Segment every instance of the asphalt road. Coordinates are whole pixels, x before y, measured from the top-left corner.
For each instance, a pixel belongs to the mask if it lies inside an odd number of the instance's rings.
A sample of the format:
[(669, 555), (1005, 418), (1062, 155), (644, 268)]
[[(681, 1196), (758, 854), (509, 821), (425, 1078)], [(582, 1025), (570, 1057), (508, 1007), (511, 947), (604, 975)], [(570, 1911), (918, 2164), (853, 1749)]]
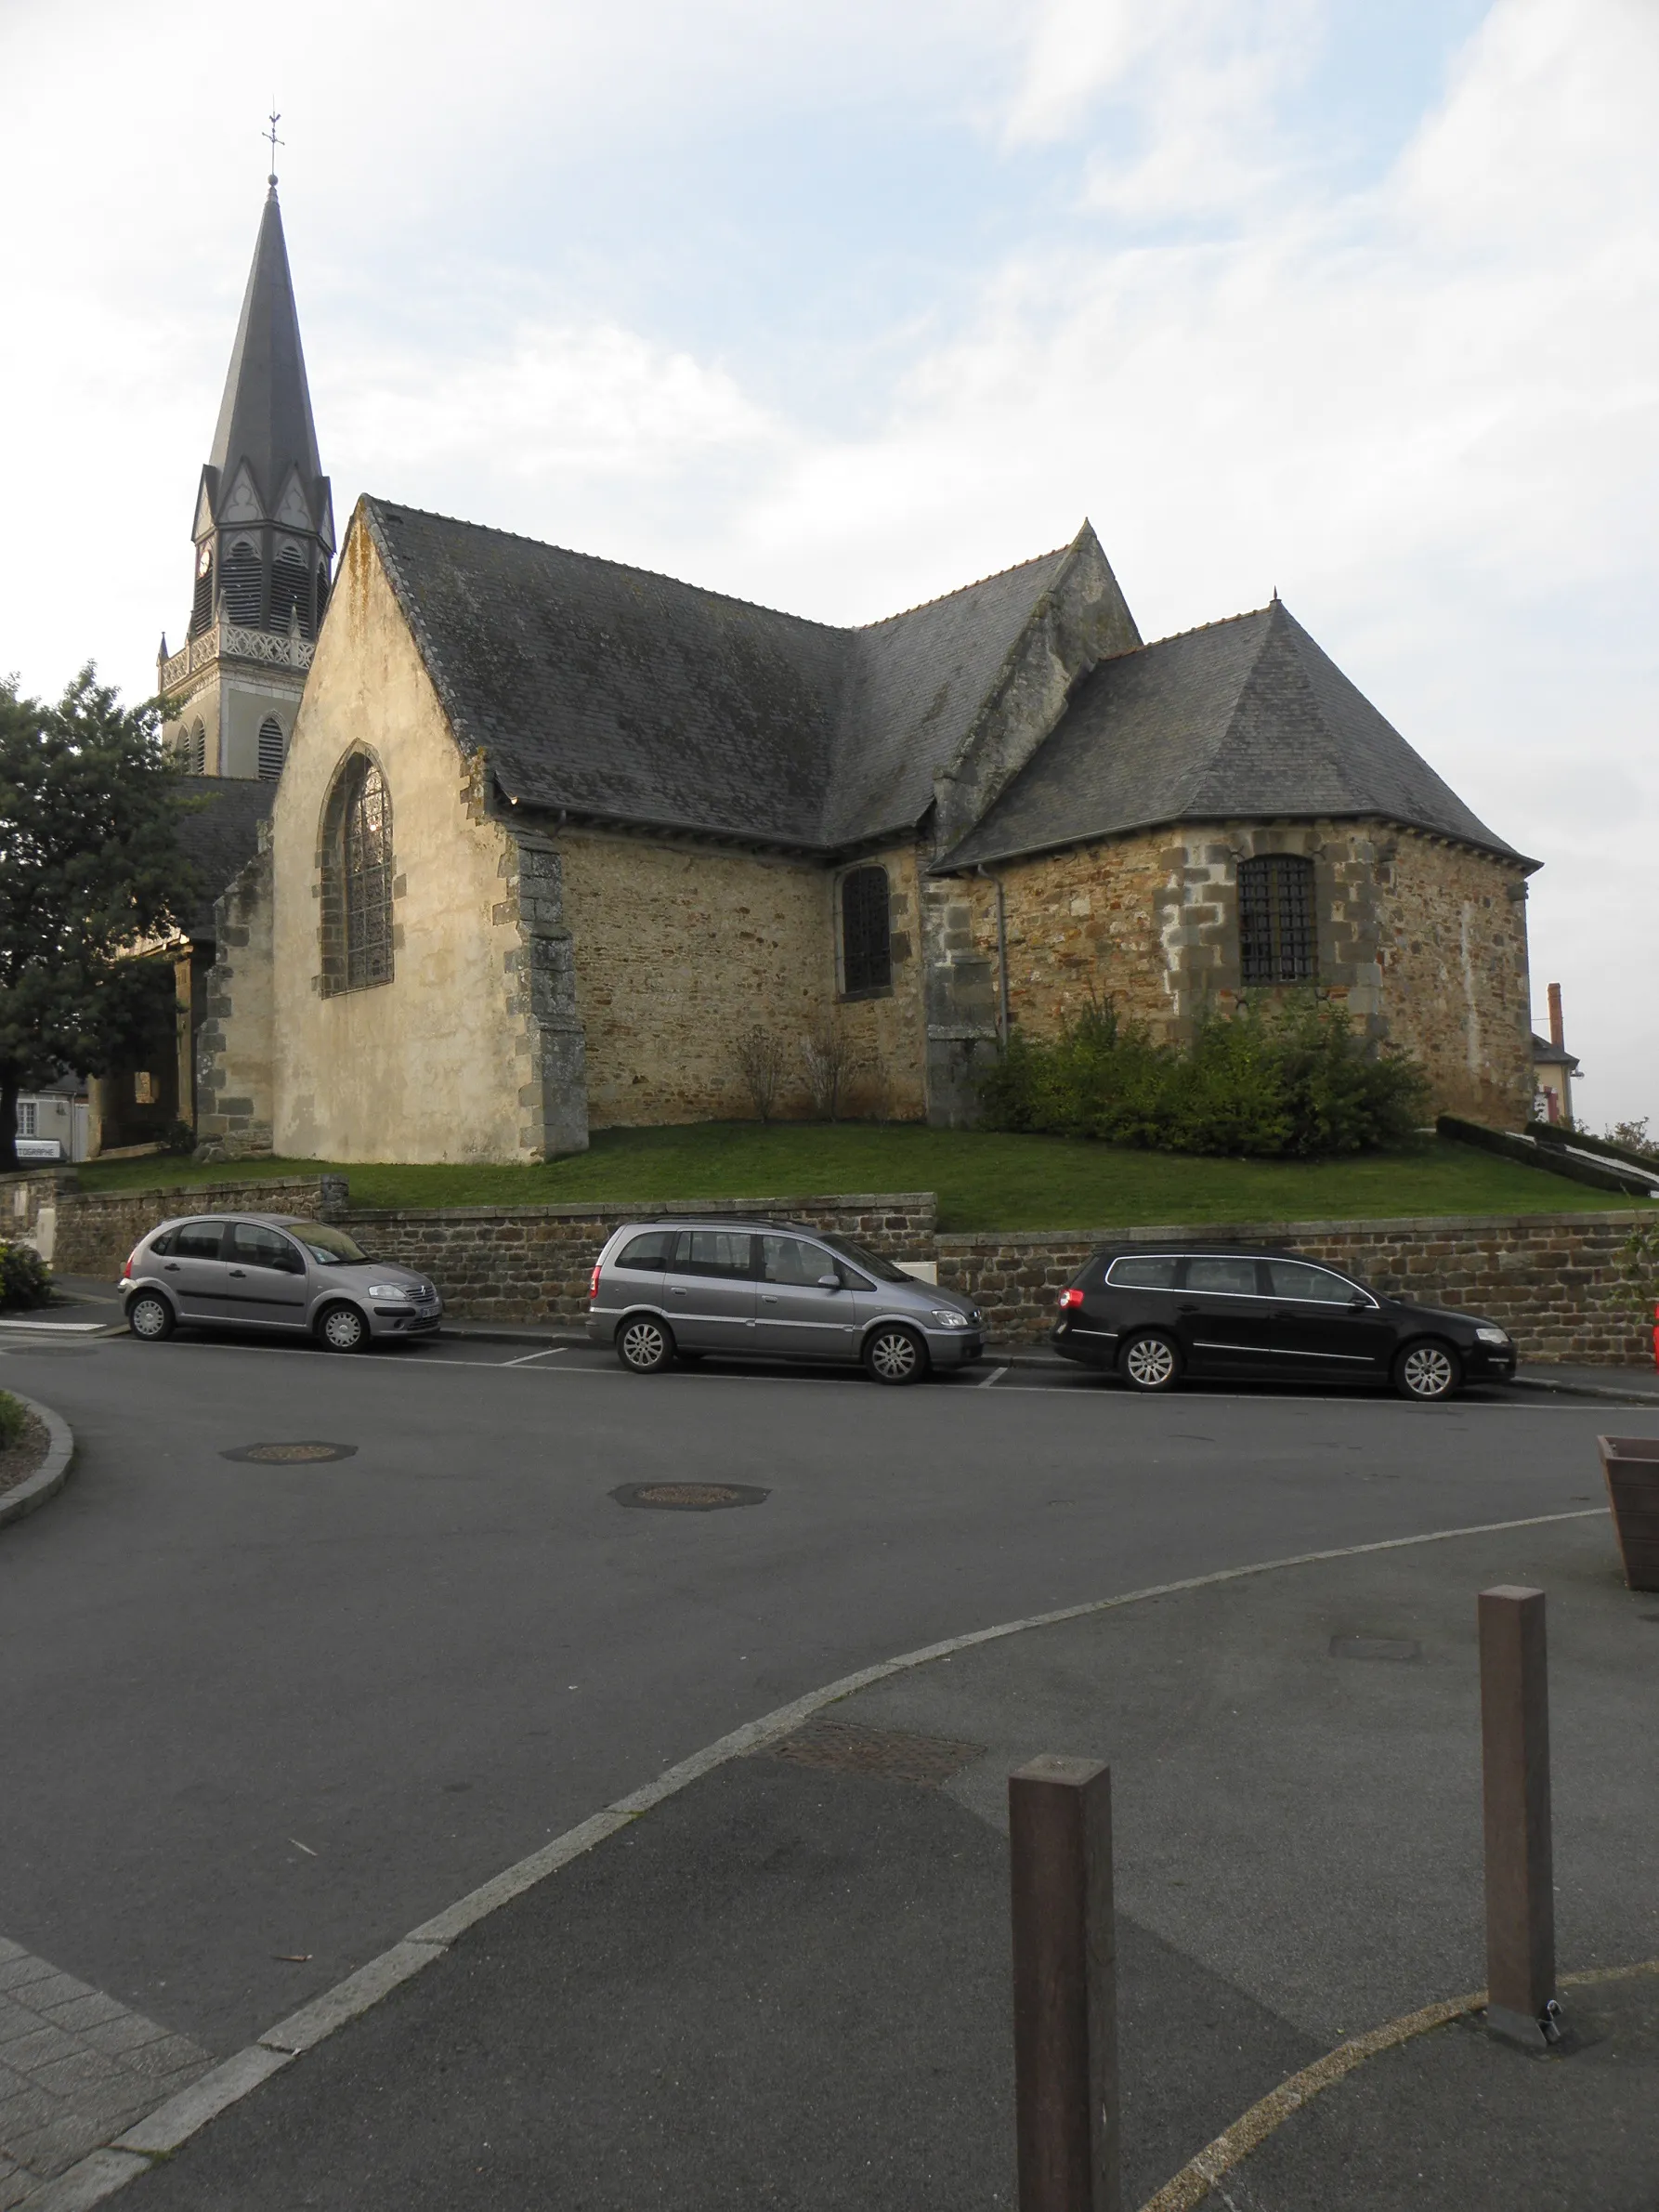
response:
[[(433, 1344), (346, 1361), (306, 1348), (112, 1340), (4, 1352), (0, 1379), (61, 1410), (78, 1433), (77, 1472), (58, 1500), (0, 1538), (0, 1677), (7, 1688), (0, 1826), (0, 1933), (213, 2050), (229, 2051), (489, 1875), (726, 1730), (854, 1668), (968, 1629), (1254, 1560), (1596, 1503), (1595, 1438), (1608, 1407), (1468, 1399), (1436, 1409), (1390, 1400), (1203, 1394), (1141, 1401), (1092, 1379), (981, 1378), (895, 1393), (853, 1379), (700, 1370), (638, 1380), (588, 1351), (528, 1355), (515, 1345)], [(612, 1499), (619, 1486), (668, 1479), (751, 1483), (770, 1492), (758, 1508), (701, 1513), (634, 1512)], [(222, 1455), (257, 1442), (349, 1444), (353, 1456), (324, 1465), (256, 1465)], [(1629, 1409), (1616, 1425), (1645, 1433), (1659, 1414)]]

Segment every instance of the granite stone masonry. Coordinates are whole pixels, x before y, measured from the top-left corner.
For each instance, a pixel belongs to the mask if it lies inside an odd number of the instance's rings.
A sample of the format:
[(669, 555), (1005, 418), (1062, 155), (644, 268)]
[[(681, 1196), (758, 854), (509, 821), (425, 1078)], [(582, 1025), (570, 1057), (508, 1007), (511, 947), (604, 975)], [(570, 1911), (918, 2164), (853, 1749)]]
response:
[[(272, 1179), (220, 1184), (195, 1190), (172, 1188), (86, 1194), (60, 1184), (55, 1193), (55, 1231), (49, 1258), (57, 1275), (116, 1278), (137, 1240), (163, 1220), (187, 1214), (240, 1211), (286, 1214), (309, 1219), (336, 1219), (345, 1200), (347, 1187), (343, 1177), (323, 1176), (281, 1181)], [(0, 1216), (7, 1203), (0, 1185)]]
[(621, 1223), (677, 1217), (701, 1220), (783, 1218), (847, 1235), (893, 1258), (932, 1260), (935, 1250), (936, 1201), (933, 1193), (903, 1193), (510, 1209), (453, 1209), (347, 1213), (344, 1224), (372, 1256), (415, 1268), (434, 1278), (452, 1317), (502, 1322), (575, 1320), (585, 1315), (592, 1267), (607, 1237)]
[(1101, 1243), (1188, 1245), (1194, 1242), (1275, 1244), (1351, 1272), (1387, 1293), (1430, 1304), (1477, 1311), (1510, 1330), (1523, 1361), (1602, 1365), (1642, 1364), (1652, 1359), (1651, 1328), (1618, 1299), (1619, 1254), (1642, 1213), (1606, 1211), (1535, 1216), (1193, 1224), (1060, 1234), (942, 1236), (937, 1244), (939, 1281), (973, 1297), (986, 1312), (989, 1335), (1007, 1341), (1036, 1340), (1047, 1332), (1060, 1290)]

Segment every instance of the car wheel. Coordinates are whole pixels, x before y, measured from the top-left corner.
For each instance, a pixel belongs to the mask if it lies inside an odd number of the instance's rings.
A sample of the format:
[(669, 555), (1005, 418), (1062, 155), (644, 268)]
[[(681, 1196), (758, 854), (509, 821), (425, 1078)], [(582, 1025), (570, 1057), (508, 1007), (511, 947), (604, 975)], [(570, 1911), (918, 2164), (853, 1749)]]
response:
[(159, 1293), (147, 1291), (140, 1293), (130, 1302), (126, 1310), (127, 1326), (133, 1335), (146, 1342), (163, 1342), (173, 1334), (176, 1319), (168, 1301)]
[(327, 1308), (320, 1319), (318, 1329), (321, 1342), (327, 1349), (338, 1353), (354, 1353), (361, 1350), (369, 1341), (369, 1327), (361, 1313), (353, 1304), (338, 1303)]
[(624, 1322), (616, 1334), (615, 1346), (621, 1364), (631, 1371), (643, 1374), (660, 1371), (670, 1365), (675, 1355), (675, 1345), (672, 1332), (666, 1324), (649, 1315), (637, 1315)]
[(1162, 1334), (1149, 1329), (1132, 1333), (1120, 1348), (1117, 1364), (1123, 1377), (1130, 1386), (1143, 1393), (1157, 1393), (1170, 1391), (1180, 1380), (1182, 1369), (1181, 1355), (1175, 1343)]
[(1443, 1342), (1429, 1340), (1407, 1346), (1396, 1359), (1392, 1373), (1394, 1387), (1403, 1396), (1420, 1402), (1432, 1402), (1449, 1397), (1461, 1386), (1461, 1364), (1456, 1352)]
[(899, 1324), (889, 1324), (875, 1329), (864, 1345), (863, 1358), (867, 1370), (877, 1381), (892, 1385), (907, 1385), (922, 1381), (930, 1370), (926, 1344), (913, 1329)]

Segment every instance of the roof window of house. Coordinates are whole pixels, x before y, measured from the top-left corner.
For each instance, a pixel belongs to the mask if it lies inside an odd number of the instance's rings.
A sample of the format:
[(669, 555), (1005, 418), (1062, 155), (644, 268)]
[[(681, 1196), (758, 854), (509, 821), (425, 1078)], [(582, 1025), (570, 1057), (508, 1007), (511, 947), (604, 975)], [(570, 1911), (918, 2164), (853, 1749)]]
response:
[(1312, 980), (1317, 969), (1313, 861), (1300, 856), (1271, 855), (1240, 861), (1237, 875), (1241, 980), (1246, 984), (1286, 984)]
[(892, 974), (889, 889), (886, 870), (878, 865), (852, 870), (841, 880), (842, 923), (843, 988), (847, 995), (883, 990), (891, 987)]

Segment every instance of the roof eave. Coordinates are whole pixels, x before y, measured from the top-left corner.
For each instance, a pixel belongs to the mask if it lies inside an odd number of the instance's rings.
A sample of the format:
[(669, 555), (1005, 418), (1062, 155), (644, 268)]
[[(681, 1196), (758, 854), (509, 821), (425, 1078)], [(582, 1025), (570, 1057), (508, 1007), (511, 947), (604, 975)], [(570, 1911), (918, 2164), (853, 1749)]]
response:
[(1148, 834), (1157, 830), (1248, 819), (1265, 822), (1340, 821), (1373, 821), (1447, 844), (1457, 845), (1515, 867), (1525, 877), (1538, 871), (1545, 863), (1521, 854), (1496, 840), (1487, 842), (1448, 830), (1443, 825), (1417, 822), (1377, 809), (1322, 809), (1307, 811), (1284, 809), (1260, 815), (1206, 813), (1172, 816), (1167, 815), (1071, 833), (1065, 836), (962, 856), (970, 839), (932, 864), (927, 873), (939, 876), (960, 875), (977, 869), (1044, 857), (1085, 845)]

